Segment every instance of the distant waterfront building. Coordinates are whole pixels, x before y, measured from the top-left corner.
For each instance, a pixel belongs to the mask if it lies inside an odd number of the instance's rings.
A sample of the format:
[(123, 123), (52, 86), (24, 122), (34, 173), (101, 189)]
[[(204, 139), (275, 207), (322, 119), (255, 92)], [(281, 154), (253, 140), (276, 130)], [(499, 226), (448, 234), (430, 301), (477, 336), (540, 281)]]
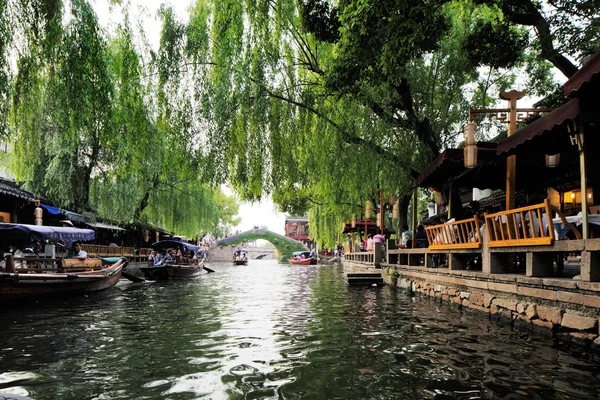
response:
[(285, 222), (285, 236), (302, 242), (309, 247), (312, 242), (309, 238), (309, 230), (308, 217), (306, 216), (299, 217), (286, 215)]

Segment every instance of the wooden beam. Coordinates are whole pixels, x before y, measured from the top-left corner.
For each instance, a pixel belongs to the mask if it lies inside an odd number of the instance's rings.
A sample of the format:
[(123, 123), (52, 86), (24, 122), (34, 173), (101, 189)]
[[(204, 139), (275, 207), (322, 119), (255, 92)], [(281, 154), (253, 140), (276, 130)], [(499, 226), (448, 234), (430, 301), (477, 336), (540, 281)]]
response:
[[(515, 208), (515, 195), (516, 173), (516, 157), (514, 155), (507, 158), (506, 190), (506, 211)], [(525, 96), (526, 92), (522, 91), (522, 92), (511, 90), (512, 91), (500, 93), (500, 98), (508, 101), (509, 105), (509, 118), (508, 135), (509, 137), (516, 132), (517, 112), (517, 101)]]

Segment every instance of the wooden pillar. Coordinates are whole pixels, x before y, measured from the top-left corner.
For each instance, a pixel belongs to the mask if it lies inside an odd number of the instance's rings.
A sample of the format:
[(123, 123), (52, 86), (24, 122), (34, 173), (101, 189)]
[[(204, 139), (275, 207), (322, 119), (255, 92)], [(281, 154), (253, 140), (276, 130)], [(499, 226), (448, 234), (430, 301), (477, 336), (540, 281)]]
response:
[(582, 230), (582, 239), (589, 239), (588, 230), (588, 205), (587, 194), (586, 171), (586, 159), (585, 155), (586, 151), (585, 147), (584, 130), (583, 124), (580, 128), (580, 132), (576, 134), (577, 145), (579, 153), (580, 173), (581, 200)]
[(413, 202), (412, 223), (412, 248), (415, 248), (416, 240), (416, 235), (417, 213), (417, 193), (418, 189), (419, 188), (415, 187), (413, 195)]
[[(516, 156), (512, 155), (507, 158), (506, 190), (506, 211), (515, 208), (515, 195), (516, 173)], [(500, 94), (500, 98), (509, 102), (509, 123), (507, 135), (510, 137), (512, 135), (516, 132), (517, 106), (517, 101), (525, 96), (526, 92), (522, 91), (523, 92), (512, 90), (508, 92), (503, 92)]]
[(384, 194), (383, 189), (379, 189), (380, 199), (380, 208), (379, 217), (380, 233), (383, 237), (384, 227)]
[(15, 268), (14, 259), (12, 254), (9, 254), (5, 255), (5, 272), (8, 273), (15, 273)]

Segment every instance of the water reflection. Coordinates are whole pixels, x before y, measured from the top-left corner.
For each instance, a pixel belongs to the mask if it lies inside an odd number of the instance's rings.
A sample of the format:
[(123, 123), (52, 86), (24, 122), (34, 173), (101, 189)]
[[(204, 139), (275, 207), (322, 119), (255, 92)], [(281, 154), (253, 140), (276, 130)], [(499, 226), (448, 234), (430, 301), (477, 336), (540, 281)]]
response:
[(122, 282), (109, 291), (78, 299), (47, 301), (0, 312), (0, 389), (28, 395), (36, 399), (253, 399), (268, 398), (297, 399), (462, 399), (485, 398), (594, 399), (600, 397), (599, 366), (594, 354), (572, 351), (541, 337), (526, 335), (496, 324), (476, 313), (464, 312), (423, 299), (410, 298), (401, 291), (388, 288), (346, 288), (340, 267), (286, 267), (264, 260), (247, 266), (211, 265), (217, 272), (192, 281), (137, 284)]

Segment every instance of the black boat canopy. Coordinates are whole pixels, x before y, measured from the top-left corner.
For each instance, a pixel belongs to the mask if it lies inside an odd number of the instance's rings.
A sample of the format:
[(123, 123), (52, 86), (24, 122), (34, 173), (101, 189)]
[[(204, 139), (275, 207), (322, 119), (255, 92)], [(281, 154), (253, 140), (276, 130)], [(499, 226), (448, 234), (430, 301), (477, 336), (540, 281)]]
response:
[(71, 227), (62, 227), (20, 224), (0, 223), (0, 234), (6, 233), (16, 237), (29, 237), (36, 241), (63, 242), (68, 248), (73, 242), (80, 241), (92, 241), (95, 237), (94, 231), (89, 229), (82, 229)]
[(183, 251), (192, 251), (197, 252), (199, 247), (185, 242), (172, 240), (166, 240), (162, 241), (156, 242), (151, 245), (154, 250), (159, 250), (164, 251), (170, 248), (177, 248)]

